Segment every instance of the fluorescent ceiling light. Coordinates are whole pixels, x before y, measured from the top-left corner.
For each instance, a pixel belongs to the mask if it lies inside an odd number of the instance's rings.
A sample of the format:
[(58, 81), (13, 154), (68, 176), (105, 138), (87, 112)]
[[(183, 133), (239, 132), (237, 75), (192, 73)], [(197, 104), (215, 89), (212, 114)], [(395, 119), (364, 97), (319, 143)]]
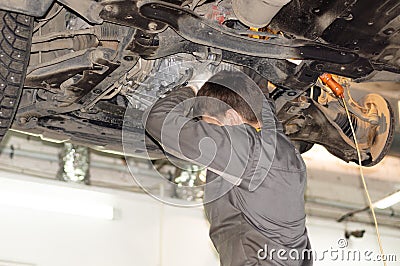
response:
[(34, 264), (28, 263), (19, 262), (11, 261), (0, 260), (0, 266), (35, 266)]
[(385, 209), (394, 205), (400, 202), (400, 191), (396, 191), (398, 192), (393, 193), (386, 197), (374, 203), (373, 204), (374, 207), (380, 209)]
[(70, 199), (72, 200), (62, 198), (62, 199), (54, 197), (47, 197), (39, 195), (28, 194), (20, 193), (14, 193), (0, 192), (0, 205), (3, 205), (11, 207), (17, 207), (50, 212), (74, 215), (96, 218), (111, 220), (113, 220), (114, 216), (114, 207), (95, 203), (86, 202), (83, 200), (79, 201), (75, 199)]
[(398, 108), (399, 122), (400, 120), (400, 101), (398, 101)]

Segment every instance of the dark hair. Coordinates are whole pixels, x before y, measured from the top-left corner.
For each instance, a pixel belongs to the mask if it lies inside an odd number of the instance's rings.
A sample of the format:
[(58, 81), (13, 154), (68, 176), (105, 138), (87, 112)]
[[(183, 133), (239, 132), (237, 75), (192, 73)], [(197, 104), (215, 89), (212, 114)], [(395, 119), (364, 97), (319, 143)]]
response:
[[(206, 82), (198, 92), (196, 101), (193, 108), (195, 117), (207, 114), (214, 117), (221, 118), (225, 115), (226, 111), (230, 109), (234, 109), (239, 114), (247, 121), (253, 123), (257, 123), (258, 119), (261, 115), (262, 103), (262, 98), (255, 92), (253, 92), (248, 88), (241, 86), (235, 87), (234, 90), (219, 84), (210, 82)], [(252, 103), (252, 106), (248, 105)]]

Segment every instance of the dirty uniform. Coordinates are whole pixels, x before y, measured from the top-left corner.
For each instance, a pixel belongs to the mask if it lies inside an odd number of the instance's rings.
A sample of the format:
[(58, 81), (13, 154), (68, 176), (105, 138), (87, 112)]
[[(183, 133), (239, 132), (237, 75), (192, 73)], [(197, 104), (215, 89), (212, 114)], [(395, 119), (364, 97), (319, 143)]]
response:
[[(147, 132), (160, 143), (166, 151), (178, 157), (207, 167), (207, 173), (204, 203), (206, 215), (210, 223), (210, 237), (220, 256), (221, 266), (282, 265), (312, 265), (312, 255), (305, 225), (304, 194), (306, 183), (306, 167), (300, 155), (283, 132), (281, 124), (277, 120), (270, 101), (265, 98), (263, 102), (261, 131), (255, 130), (252, 126), (245, 124), (238, 126), (218, 126), (188, 117), (195, 95), (191, 88), (184, 87), (170, 93), (164, 98), (158, 100), (144, 116), (144, 122)], [(248, 76), (239, 73), (233, 76), (240, 84), (244, 81), (250, 88), (254, 83)]]

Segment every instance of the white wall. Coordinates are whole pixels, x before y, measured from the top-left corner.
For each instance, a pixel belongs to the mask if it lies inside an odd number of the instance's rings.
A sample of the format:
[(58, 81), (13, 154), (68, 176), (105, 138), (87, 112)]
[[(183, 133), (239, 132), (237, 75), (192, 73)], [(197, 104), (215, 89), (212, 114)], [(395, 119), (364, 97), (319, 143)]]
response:
[[(147, 195), (124, 192), (106, 189), (90, 188), (53, 181), (39, 182), (37, 179), (15, 174), (0, 172), (0, 193), (12, 192), (46, 196), (50, 200), (67, 199), (72, 201), (93, 202), (100, 204), (110, 204), (116, 208), (115, 220), (107, 220), (46, 212), (0, 205), (0, 259), (0, 265), (10, 265), (1, 261), (11, 261), (40, 266), (131, 266), (135, 265), (146, 266), (208, 266), (219, 265), (217, 256), (208, 237), (208, 226), (201, 208), (179, 208), (162, 204)], [(343, 236), (345, 225), (350, 229), (367, 229), (366, 235), (361, 239), (350, 239), (348, 249), (356, 249), (377, 251), (375, 235), (372, 227), (354, 224), (337, 224), (336, 222), (309, 217), (308, 226), (313, 247), (318, 251), (337, 249), (337, 240)], [(400, 231), (389, 228), (381, 228), (383, 243), (386, 253), (395, 253), (400, 262)], [(355, 262), (342, 264), (328, 260), (318, 261), (314, 265), (381, 265), (376, 263)], [(399, 262), (387, 264), (389, 265), (399, 265)]]
[[(307, 226), (309, 231), (312, 248), (316, 250), (317, 258), (314, 265), (334, 266), (332, 265), (384, 265), (374, 260), (379, 253), (375, 229), (373, 226), (367, 226), (364, 224), (350, 223), (340, 224), (334, 221), (326, 220), (313, 217), (309, 217)], [(400, 230), (391, 228), (380, 227), (380, 233), (385, 254), (395, 254), (398, 262), (388, 262), (387, 265), (400, 265)], [(340, 247), (344, 238), (344, 230), (366, 230), (363, 238), (356, 238), (352, 237), (348, 240), (345, 248)], [(352, 254), (348, 260), (348, 252), (354, 252), (360, 253), (360, 260), (354, 259)], [(324, 260), (321, 260), (324, 251), (326, 251)], [(345, 254), (342, 260), (342, 251)], [(366, 251), (369, 256), (364, 256)]]

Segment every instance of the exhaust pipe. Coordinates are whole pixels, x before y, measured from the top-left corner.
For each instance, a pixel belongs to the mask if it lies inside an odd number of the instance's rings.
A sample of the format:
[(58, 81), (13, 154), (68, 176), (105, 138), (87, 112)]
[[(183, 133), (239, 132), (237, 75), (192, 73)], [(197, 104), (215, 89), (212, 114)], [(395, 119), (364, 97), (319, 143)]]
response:
[(244, 24), (250, 27), (258, 28), (262, 28), (268, 25), (273, 18), (279, 11), (283, 6), (290, 2), (290, 0), (233, 0), (232, 3), (233, 10), (238, 19)]

